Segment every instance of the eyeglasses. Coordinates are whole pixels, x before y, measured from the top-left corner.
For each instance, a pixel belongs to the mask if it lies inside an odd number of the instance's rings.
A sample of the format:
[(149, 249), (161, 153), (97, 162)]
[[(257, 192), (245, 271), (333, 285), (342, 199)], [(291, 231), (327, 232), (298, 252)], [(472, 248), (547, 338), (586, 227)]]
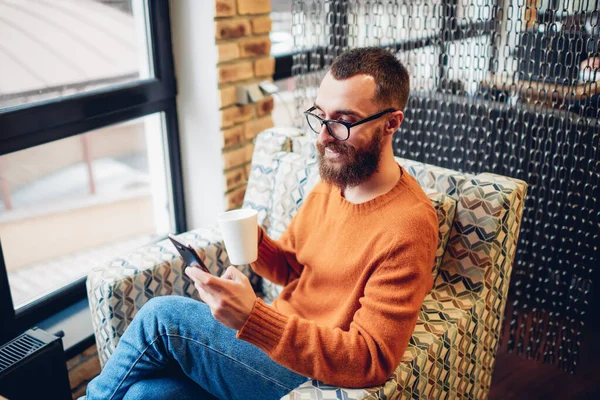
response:
[(318, 108), (314, 106), (304, 112), (309, 126), (317, 135), (321, 130), (322, 126), (325, 125), (329, 134), (334, 138), (340, 141), (344, 141), (348, 139), (350, 135), (350, 128), (379, 118), (388, 113), (398, 111), (392, 108), (387, 109), (358, 121), (353, 123), (345, 121), (335, 120), (324, 120), (311, 112)]

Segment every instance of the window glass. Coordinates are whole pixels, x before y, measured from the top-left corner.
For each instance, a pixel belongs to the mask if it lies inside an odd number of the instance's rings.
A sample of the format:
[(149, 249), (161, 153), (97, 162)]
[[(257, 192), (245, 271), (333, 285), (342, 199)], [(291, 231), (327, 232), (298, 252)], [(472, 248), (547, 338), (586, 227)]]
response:
[(42, 1), (0, 0), (0, 109), (69, 96), (74, 94), (112, 87), (137, 80), (148, 78), (153, 75), (149, 42), (146, 2), (139, 0), (76, 0)]
[(173, 211), (164, 133), (162, 114), (156, 114), (12, 153), (0, 156), (0, 237), (15, 309), (86, 275), (94, 267), (105, 264), (117, 257), (164, 236), (173, 229)]

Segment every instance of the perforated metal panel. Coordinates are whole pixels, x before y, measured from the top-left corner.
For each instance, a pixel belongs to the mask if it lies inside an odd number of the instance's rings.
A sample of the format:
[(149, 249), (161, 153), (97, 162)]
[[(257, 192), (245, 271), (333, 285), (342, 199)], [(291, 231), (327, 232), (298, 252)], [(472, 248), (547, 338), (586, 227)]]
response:
[(36, 338), (26, 334), (23, 334), (0, 348), (0, 374), (9, 368), (20, 362), (28, 356), (33, 353), (44, 345), (44, 343)]
[(488, 171), (525, 180), (530, 185), (510, 293), (513, 309), (509, 348), (571, 371), (575, 368), (585, 314), (590, 303), (593, 273), (599, 258), (600, 233), (600, 110), (600, 1), (534, 0), (377, 1), (321, 0), (293, 0), (293, 31), (296, 52), (293, 69), (298, 127), (304, 124), (300, 113), (313, 104), (320, 81), (332, 60), (345, 49), (370, 45), (388, 47), (410, 69), (411, 95), (404, 122), (395, 139), (395, 152), (398, 156), (472, 173)]

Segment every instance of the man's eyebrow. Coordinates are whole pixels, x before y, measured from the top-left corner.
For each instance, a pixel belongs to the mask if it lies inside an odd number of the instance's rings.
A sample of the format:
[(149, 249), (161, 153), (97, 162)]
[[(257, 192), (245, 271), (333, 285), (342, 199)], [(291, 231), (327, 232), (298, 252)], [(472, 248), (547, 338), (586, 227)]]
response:
[[(342, 115), (355, 116), (361, 118), (363, 118), (362, 114), (356, 111), (349, 109), (340, 109), (342, 110), (338, 110), (334, 111), (333, 115)], [(323, 111), (321, 107), (320, 107), (316, 104), (314, 104), (314, 107), (321, 111)]]

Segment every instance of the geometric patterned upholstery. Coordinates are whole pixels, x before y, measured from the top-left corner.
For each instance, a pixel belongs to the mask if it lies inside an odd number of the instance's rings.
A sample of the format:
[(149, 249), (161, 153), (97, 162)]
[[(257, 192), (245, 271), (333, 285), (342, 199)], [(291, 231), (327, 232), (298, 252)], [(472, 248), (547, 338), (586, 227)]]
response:
[(304, 200), (313, 188), (320, 180), (318, 164), (316, 158), (306, 158), (299, 154), (288, 152), (280, 152), (275, 155), (273, 167), (274, 169), (269, 191), (270, 195), (269, 207), (270, 225), (267, 230), (270, 237), (277, 239), (282, 235), (302, 204)]
[[(116, 347), (119, 339), (139, 309), (152, 297), (172, 294), (197, 298), (194, 286), (183, 272), (183, 262), (169, 240), (167, 239), (144, 247), (122, 258), (115, 259), (106, 266), (94, 268), (88, 275), (86, 283), (96, 342), (101, 366), (105, 363)], [(220, 274), (226, 269), (229, 263), (220, 238), (220, 233), (214, 229), (200, 229), (177, 235), (184, 241), (203, 253), (207, 265), (212, 272)]]
[(440, 266), (441, 266), (450, 234), (456, 210), (456, 205), (457, 201), (453, 198), (443, 193), (441, 193), (433, 189), (426, 188), (424, 191), (431, 201), (438, 218), (438, 241), (434, 263), (432, 267), (432, 274), (434, 281), (436, 280)]
[(283, 131), (281, 127), (276, 130), (270, 129), (264, 131), (256, 137), (254, 150), (251, 163), (251, 170), (242, 208), (252, 208), (258, 211), (258, 223), (268, 230), (270, 223), (268, 213), (273, 176), (275, 157), (280, 151), (289, 151), (290, 147), (290, 137), (301, 135), (303, 131), (293, 128)]
[[(472, 175), (398, 158), (400, 163), (419, 183), (433, 201), (445, 206), (449, 213), (454, 212), (453, 221), (444, 228), (447, 244), (436, 259), (441, 261), (433, 289), (426, 297), (410, 342), (401, 362), (389, 379), (381, 386), (362, 389), (335, 388), (314, 380), (309, 380), (284, 397), (290, 399), (309, 399), (466, 398), (473, 399), (486, 398), (489, 389), (522, 215), (527, 185), (519, 180), (487, 173)], [(195, 296), (193, 286), (182, 270), (181, 259), (166, 240), (143, 248), (130, 255), (91, 272), (87, 281), (88, 295), (100, 361), (103, 366), (125, 329), (141, 306), (152, 296), (175, 294), (190, 297)], [(269, 233), (281, 231), (286, 208), (303, 199), (297, 190), (284, 184), (274, 187), (273, 181), (278, 169), (281, 175), (290, 174), (291, 160), (315, 158), (314, 138), (296, 129), (273, 128), (259, 134), (256, 140), (250, 175), (243, 207), (255, 208), (259, 213), (259, 221)], [(206, 255), (207, 265), (215, 274), (225, 270), (229, 263), (218, 230), (207, 228), (181, 234), (182, 239)], [(311, 184), (311, 170), (301, 168), (295, 181), (303, 183), (304, 189)], [(256, 286), (260, 282), (246, 266), (244, 270)], [(262, 291), (272, 290), (268, 285)]]

